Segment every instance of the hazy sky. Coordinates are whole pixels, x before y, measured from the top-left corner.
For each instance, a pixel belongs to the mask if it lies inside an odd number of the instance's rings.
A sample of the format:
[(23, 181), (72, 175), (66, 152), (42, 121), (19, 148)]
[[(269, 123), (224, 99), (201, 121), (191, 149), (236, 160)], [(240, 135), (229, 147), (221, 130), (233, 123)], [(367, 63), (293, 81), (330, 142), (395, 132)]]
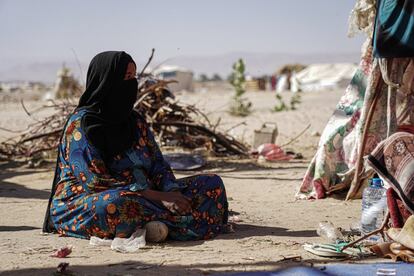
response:
[(260, 52), (312, 53), (359, 52), (363, 37), (347, 38), (347, 20), (355, 0), (212, 0), (205, 1), (191, 0), (152, 0), (148, 1), (130, 0), (117, 1), (101, 0), (0, 0), (0, 63), (9, 62), (44, 62), (69, 59), (73, 60), (72, 47), (82, 61), (89, 61), (96, 53), (106, 50), (126, 50), (138, 61), (146, 60), (151, 48), (155, 47), (158, 58), (164, 59), (179, 56), (205, 56), (237, 52)]

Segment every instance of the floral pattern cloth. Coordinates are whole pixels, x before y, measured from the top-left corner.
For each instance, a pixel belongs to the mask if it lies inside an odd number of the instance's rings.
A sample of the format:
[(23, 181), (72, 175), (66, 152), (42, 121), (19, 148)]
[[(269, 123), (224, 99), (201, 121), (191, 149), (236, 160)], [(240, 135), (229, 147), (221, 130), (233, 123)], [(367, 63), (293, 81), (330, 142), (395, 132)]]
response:
[[(58, 150), (58, 165), (56, 173), (54, 194), (50, 206), (50, 221), (53, 229), (63, 236), (69, 236), (81, 238), (96, 236), (101, 238), (128, 237), (138, 228), (142, 228), (148, 221), (161, 221), (169, 227), (169, 238), (176, 240), (193, 240), (211, 238), (226, 230), (228, 215), (228, 206), (225, 188), (220, 177), (213, 175), (199, 175), (180, 179), (176, 179), (170, 167), (163, 157), (147, 124), (141, 117), (137, 115), (137, 128), (136, 139), (131, 148), (124, 153), (116, 156), (112, 160), (104, 162), (98, 150), (89, 143), (81, 126), (81, 118), (87, 111), (79, 108), (68, 120)], [(178, 191), (191, 199), (192, 211), (185, 215), (177, 215), (172, 213), (159, 203), (151, 201), (141, 196), (140, 191), (150, 189), (167, 192)]]
[[(341, 98), (321, 137), (317, 151), (310, 164), (295, 198), (304, 199), (323, 198), (340, 186), (340, 189), (349, 188), (348, 198), (359, 198), (362, 193), (362, 186), (356, 187), (355, 183), (352, 183), (355, 167), (362, 142), (362, 136), (367, 120), (368, 111), (372, 104), (375, 94), (379, 94), (378, 101), (368, 128), (365, 148), (363, 154), (365, 156), (374, 150), (377, 145), (391, 133), (395, 132), (397, 125), (414, 122), (413, 112), (414, 78), (414, 63), (412, 59), (402, 58), (388, 60), (386, 72), (382, 73), (382, 69), (379, 60), (372, 57), (372, 47), (368, 47), (361, 60), (360, 64), (344, 94)], [(400, 87), (396, 93), (391, 93), (388, 100), (388, 86), (383, 79), (383, 74), (387, 74), (392, 82), (398, 83)], [(388, 124), (394, 129), (388, 130)], [(392, 122), (387, 123), (391, 118)]]
[(397, 132), (379, 144), (373, 152), (368, 157), (367, 161), (370, 165), (391, 187), (402, 201), (406, 208), (410, 213), (414, 213), (414, 144), (414, 135), (406, 132)]

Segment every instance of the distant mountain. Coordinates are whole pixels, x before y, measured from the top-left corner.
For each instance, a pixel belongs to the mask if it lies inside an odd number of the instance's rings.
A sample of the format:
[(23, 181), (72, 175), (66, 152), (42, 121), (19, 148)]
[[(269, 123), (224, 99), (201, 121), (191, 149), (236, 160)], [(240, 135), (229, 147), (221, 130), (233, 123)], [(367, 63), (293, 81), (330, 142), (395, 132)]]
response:
[[(56, 78), (58, 70), (62, 68), (63, 64), (67, 67), (69, 67), (76, 78), (80, 78), (82, 74), (80, 73), (79, 66), (75, 63), (66, 63), (59, 61), (51, 61), (47, 62), (24, 63), (1, 65), (0, 72), (0, 81), (40, 81), (48, 83), (53, 83)], [(82, 65), (83, 70), (86, 70), (85, 64)], [(86, 74), (86, 71), (81, 73)]]
[(359, 62), (360, 57), (359, 53), (322, 54), (294, 54), (272, 53), (246, 53), (240, 52), (216, 56), (206, 57), (178, 57), (167, 62), (191, 69), (197, 74), (204, 73), (209, 75), (217, 73), (224, 77), (230, 74), (233, 63), (239, 58), (243, 58), (246, 64), (246, 72), (254, 76), (267, 75), (274, 73), (277, 69), (286, 64), (291, 63), (311, 64), (314, 63), (331, 63), (346, 62), (355, 63)]
[[(319, 63), (359, 62), (360, 53), (346, 53), (328, 54), (324, 53), (308, 54), (261, 53), (234, 52), (234, 53), (212, 56), (184, 56), (168, 59), (165, 63), (185, 67), (194, 71), (195, 75), (204, 74), (210, 75), (217, 73), (225, 78), (230, 74), (232, 65), (238, 58), (243, 58), (246, 64), (246, 72), (254, 76), (267, 75), (274, 73), (279, 68), (285, 64), (290, 63), (300, 63), (304, 64)], [(33, 81), (53, 82), (55, 80), (57, 71), (62, 67), (63, 61), (47, 61), (49, 62), (25, 63), (21, 62), (17, 63), (2, 64), (0, 68), (0, 81), (22, 80)], [(81, 61), (82, 74), (77, 63), (65, 63), (71, 69), (75, 76), (85, 78), (87, 67), (87, 61)], [(155, 60), (151, 65), (156, 66), (160, 61)], [(144, 64), (138, 64), (141, 68)]]

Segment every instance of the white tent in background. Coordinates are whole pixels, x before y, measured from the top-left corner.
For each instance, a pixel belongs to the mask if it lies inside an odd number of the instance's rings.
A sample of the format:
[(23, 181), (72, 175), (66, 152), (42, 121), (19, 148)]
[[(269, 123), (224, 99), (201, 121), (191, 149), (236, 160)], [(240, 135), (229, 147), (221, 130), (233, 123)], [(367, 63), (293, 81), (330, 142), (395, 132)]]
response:
[(287, 91), (289, 91), (289, 79), (287, 75), (285, 74), (283, 74), (279, 76), (276, 87), (276, 92), (279, 93)]
[(193, 91), (193, 72), (190, 70), (181, 67), (168, 65), (164, 65), (154, 70), (153, 74), (158, 78), (164, 80), (176, 80), (178, 83), (172, 83), (168, 84), (169, 89), (173, 92), (185, 90), (188, 91)]
[(295, 92), (300, 91), (316, 91), (337, 89), (344, 88), (348, 85), (352, 78), (357, 68), (357, 65), (350, 63), (336, 63), (332, 64), (311, 64), (301, 71), (293, 75), (291, 79), (291, 91)]

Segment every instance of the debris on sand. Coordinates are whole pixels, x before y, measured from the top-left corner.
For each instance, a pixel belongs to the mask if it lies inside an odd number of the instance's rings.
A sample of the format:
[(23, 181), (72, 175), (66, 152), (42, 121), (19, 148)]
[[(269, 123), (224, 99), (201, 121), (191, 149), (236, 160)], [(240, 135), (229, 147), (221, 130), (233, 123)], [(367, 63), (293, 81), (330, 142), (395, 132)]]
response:
[(55, 251), (51, 256), (52, 257), (61, 258), (65, 258), (72, 253), (72, 250), (73, 246), (69, 245), (67, 246), (65, 246)]

